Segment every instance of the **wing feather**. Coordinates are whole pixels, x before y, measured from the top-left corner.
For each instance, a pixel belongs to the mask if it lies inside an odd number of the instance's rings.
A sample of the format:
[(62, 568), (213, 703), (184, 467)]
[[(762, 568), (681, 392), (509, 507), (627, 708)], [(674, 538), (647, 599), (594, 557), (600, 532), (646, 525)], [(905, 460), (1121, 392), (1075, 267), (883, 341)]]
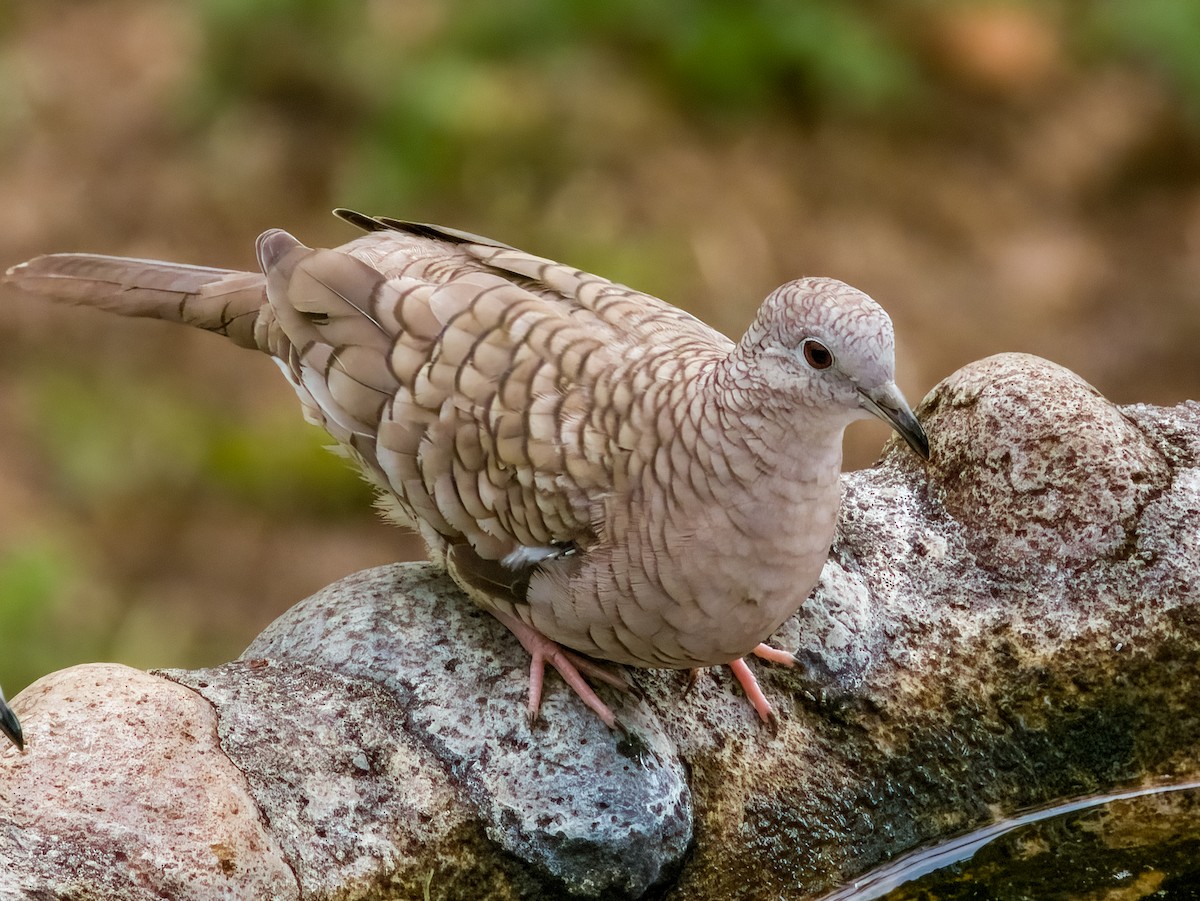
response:
[[(396, 495), (399, 511), (451, 546), (466, 541), (481, 560), (539, 560), (557, 546), (588, 547), (604, 524), (596, 509), (616, 490), (623, 458), (653, 423), (638, 421), (639, 396), (629, 378), (629, 368), (647, 360), (646, 346), (713, 358), (727, 354), (733, 343), (700, 321), (658, 299), (585, 272), (465, 232), (342, 211), (340, 215), (369, 233), (334, 251), (313, 251), (281, 232), (269, 233), (259, 242), (270, 302), (285, 334), (296, 348), (293, 383), (305, 389), (321, 420), (340, 441), (368, 429), (375, 441), (362, 460), (374, 469), (375, 481)], [(656, 377), (676, 378), (681, 370), (663, 364)]]

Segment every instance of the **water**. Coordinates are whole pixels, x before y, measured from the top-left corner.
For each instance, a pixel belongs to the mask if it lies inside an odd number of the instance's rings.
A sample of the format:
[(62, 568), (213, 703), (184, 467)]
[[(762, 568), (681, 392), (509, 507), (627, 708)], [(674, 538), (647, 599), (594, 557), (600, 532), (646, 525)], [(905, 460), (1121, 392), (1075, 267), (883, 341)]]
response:
[(1200, 782), (1187, 782), (1078, 799), (1004, 820), (931, 848), (918, 850), (886, 865), (821, 899), (825, 901), (1096, 901), (1200, 901)]

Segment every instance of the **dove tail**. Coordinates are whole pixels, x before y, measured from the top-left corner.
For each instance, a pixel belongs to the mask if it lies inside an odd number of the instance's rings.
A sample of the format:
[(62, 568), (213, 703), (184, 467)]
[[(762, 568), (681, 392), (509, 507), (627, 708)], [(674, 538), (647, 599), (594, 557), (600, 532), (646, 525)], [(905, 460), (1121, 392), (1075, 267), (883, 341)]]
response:
[(256, 273), (148, 260), (79, 253), (43, 255), (9, 269), (3, 281), (26, 292), (51, 297), (64, 302), (93, 307), (128, 316), (155, 318), (186, 324), (225, 335), (239, 345), (256, 349), (261, 346), (254, 336), (260, 312), (266, 301), (264, 276)]

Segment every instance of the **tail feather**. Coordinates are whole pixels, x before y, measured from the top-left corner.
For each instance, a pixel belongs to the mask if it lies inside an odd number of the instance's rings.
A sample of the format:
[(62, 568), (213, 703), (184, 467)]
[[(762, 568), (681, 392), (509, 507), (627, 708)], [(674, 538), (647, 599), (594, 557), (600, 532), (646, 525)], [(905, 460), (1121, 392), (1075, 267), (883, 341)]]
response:
[(162, 319), (186, 324), (222, 334), (244, 347), (261, 348), (255, 334), (260, 312), (266, 301), (264, 276), (258, 273), (157, 261), (79, 253), (43, 255), (10, 268), (2, 281), (24, 291), (124, 315)]

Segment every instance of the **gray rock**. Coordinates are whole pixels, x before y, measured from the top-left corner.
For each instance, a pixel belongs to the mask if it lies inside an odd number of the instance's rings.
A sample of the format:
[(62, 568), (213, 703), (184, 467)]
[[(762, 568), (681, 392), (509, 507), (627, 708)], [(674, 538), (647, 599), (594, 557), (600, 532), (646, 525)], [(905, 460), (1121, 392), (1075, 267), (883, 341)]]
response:
[[(1200, 405), (1114, 407), (1072, 373), (1030, 356), (1005, 355), (978, 362), (945, 380), (925, 401), (921, 414), (934, 448), (928, 466), (894, 445), (875, 469), (846, 476), (842, 523), (820, 586), (773, 642), (798, 652), (800, 668), (755, 665), (764, 689), (781, 707), (778, 735), (762, 729), (727, 672), (711, 669), (685, 697), (683, 673), (637, 671), (637, 697), (602, 689), (631, 734), (610, 733), (553, 677), (548, 683), (542, 723), (531, 729), (523, 718), (527, 663), (515, 641), (424, 564), (396, 565), (354, 575), (298, 604), (263, 633), (239, 660), (210, 670), (149, 675), (106, 666), (53, 673), (12, 700), (28, 736), (27, 752), (0, 751), (0, 894), (33, 897), (180, 897), (429, 898), (766, 898), (814, 896), (919, 845), (986, 823), (1007, 812), (1122, 785), (1200, 774)], [(131, 796), (172, 816), (139, 815)]]
[[(324, 897), (341, 884), (396, 869), (391, 837), (429, 812), (429, 824), (405, 837), (413, 852), (443, 847), (456, 857), (466, 836), (480, 849), (489, 841), (513, 860), (511, 881), (584, 897), (639, 897), (679, 867), (692, 836), (692, 810), (685, 769), (654, 713), (644, 704), (627, 705), (623, 715), (631, 736), (616, 736), (564, 692), (555, 692), (540, 723), (531, 731), (522, 714), (528, 665), (520, 648), (490, 616), (461, 601), (452, 582), (425, 563), (384, 567), (351, 576), (296, 605), (261, 634), (237, 663), (196, 673), (169, 672), (169, 677), (196, 688), (221, 711), (221, 742), (239, 768), (248, 773), (296, 772), (305, 781), (251, 777), (269, 821), (294, 823), (302, 837), (314, 832), (319, 839), (287, 844), (305, 896)], [(420, 872), (443, 870), (441, 862), (410, 855), (404, 863)], [(266, 723), (262, 715), (283, 700), (290, 707)], [(455, 800), (476, 814), (469, 825), (454, 807)]]
[[(1007, 812), (1150, 780), (1184, 780), (1200, 771), (1200, 405), (1190, 402), (1174, 408), (1113, 407), (1074, 374), (1034, 357), (1002, 354), (973, 364), (939, 384), (918, 411), (933, 443), (928, 467), (892, 447), (879, 467), (847, 476), (839, 532), (823, 578), (806, 605), (776, 636), (776, 643), (797, 650), (823, 680), (817, 689), (786, 671), (758, 667), (768, 695), (818, 696), (819, 704), (796, 709), (779, 733), (780, 746), (744, 755), (711, 753), (702, 734), (676, 743), (692, 767), (696, 804), (744, 811), (735, 828), (699, 844), (671, 897), (768, 898), (828, 890), (909, 849), (988, 823)], [(730, 771), (755, 781), (752, 790), (731, 788)]]

